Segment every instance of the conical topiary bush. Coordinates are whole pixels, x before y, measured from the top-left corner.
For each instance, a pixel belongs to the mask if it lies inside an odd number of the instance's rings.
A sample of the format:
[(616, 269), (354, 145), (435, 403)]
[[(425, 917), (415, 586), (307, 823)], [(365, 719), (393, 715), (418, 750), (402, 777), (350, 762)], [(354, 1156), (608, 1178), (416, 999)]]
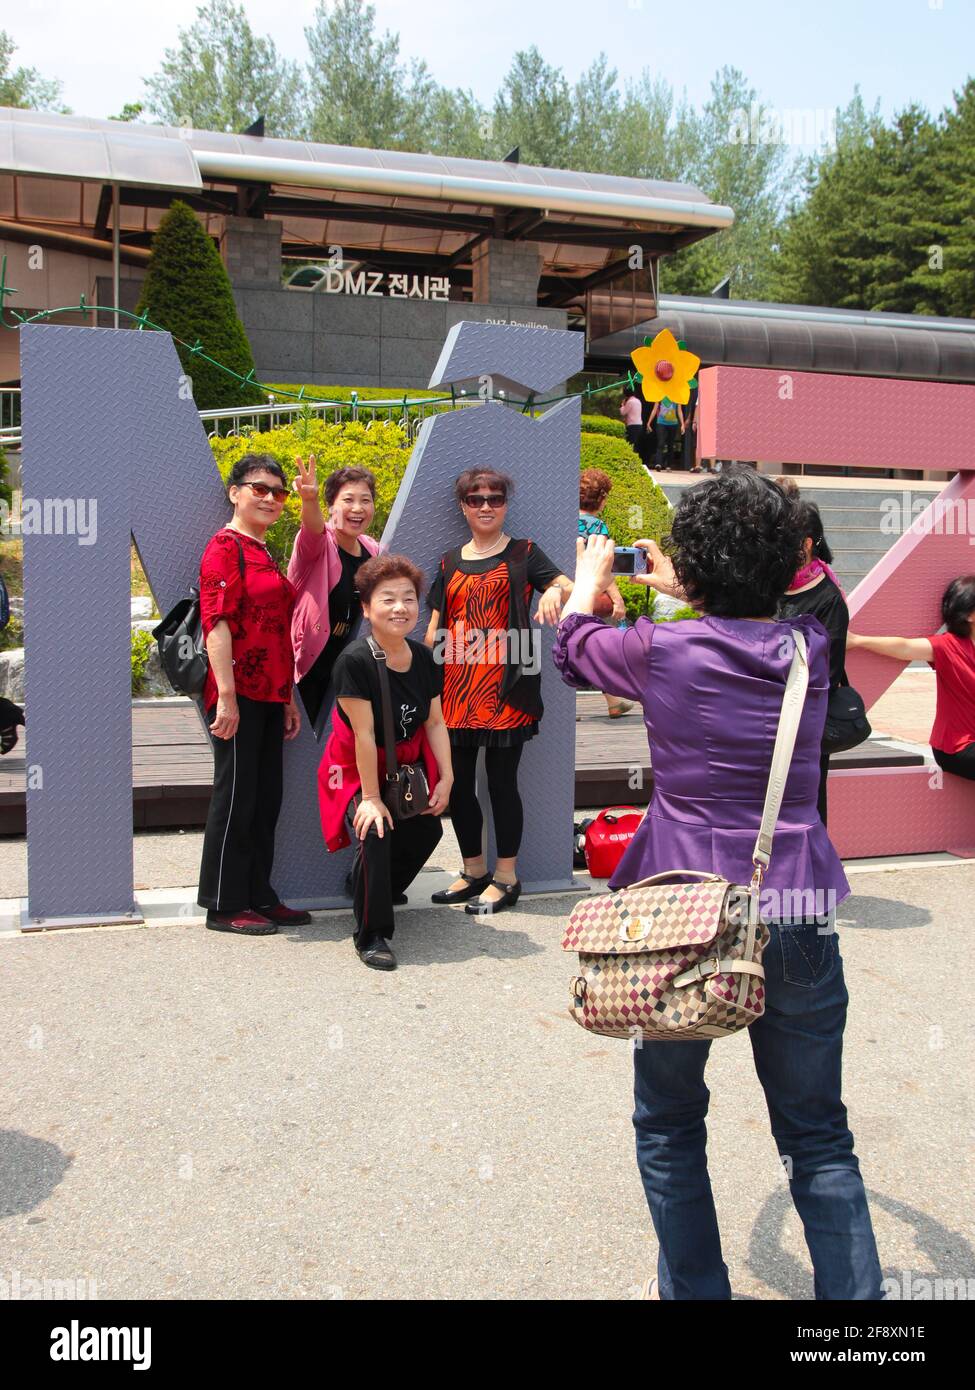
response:
[[(137, 313), (147, 313), (148, 319), (190, 345), (200, 342), (206, 354), (245, 377), (254, 369), (253, 356), (233, 298), (230, 281), (218, 251), (189, 206), (176, 199), (164, 217), (153, 239), (152, 252)], [(191, 378), (194, 402), (199, 410), (265, 403), (265, 394), (252, 386), (245, 386), (178, 343), (177, 349), (184, 372)]]

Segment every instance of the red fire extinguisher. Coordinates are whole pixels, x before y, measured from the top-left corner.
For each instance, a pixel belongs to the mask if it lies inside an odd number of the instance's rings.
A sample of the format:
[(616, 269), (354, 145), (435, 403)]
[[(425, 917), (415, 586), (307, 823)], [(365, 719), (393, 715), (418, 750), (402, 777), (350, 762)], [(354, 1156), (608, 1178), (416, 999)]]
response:
[(592, 877), (606, 879), (613, 874), (644, 816), (644, 812), (636, 807), (615, 807), (602, 810), (588, 825), (585, 832), (584, 853), (587, 866)]

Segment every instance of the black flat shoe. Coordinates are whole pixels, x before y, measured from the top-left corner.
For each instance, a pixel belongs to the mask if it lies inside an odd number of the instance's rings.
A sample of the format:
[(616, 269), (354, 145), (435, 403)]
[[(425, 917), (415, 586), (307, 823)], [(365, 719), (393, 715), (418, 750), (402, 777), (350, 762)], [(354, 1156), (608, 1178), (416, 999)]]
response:
[[(404, 893), (392, 895), (392, 902), (394, 906), (401, 906), (408, 904), (408, 896)], [(348, 875), (345, 881), (344, 887), (345, 895), (352, 900), (354, 896), (351, 875)]]
[(370, 968), (389, 971), (398, 968), (395, 956), (387, 941), (381, 937), (373, 937), (363, 948), (355, 947), (361, 962)]
[(477, 878), (462, 871), (458, 876), (465, 880), (468, 887), (454, 891), (442, 890), (431, 894), (431, 902), (439, 904), (449, 904), (465, 902), (479, 895), (492, 880), (489, 873)]
[(496, 901), (480, 902), (469, 902), (465, 907), (465, 912), (471, 915), (493, 915), (515, 905), (520, 895), (522, 885), (518, 880), (513, 884), (507, 884), (501, 883), (491, 878), (490, 884), (504, 892), (504, 897)]

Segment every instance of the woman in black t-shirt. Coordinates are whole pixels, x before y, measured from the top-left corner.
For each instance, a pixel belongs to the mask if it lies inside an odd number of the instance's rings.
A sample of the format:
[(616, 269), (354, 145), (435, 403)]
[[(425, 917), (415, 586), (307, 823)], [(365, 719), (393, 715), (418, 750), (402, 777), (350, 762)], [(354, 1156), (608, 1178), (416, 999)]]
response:
[(365, 637), (351, 642), (337, 659), (332, 676), (336, 700), (335, 717), (319, 770), (319, 795), (323, 829), (329, 850), (335, 851), (355, 840), (357, 850), (349, 883), (357, 925), (354, 944), (362, 962), (375, 969), (395, 969), (396, 961), (388, 942), (394, 931), (393, 908), (427, 861), (443, 834), (439, 818), (448, 805), (452, 783), (450, 744), (441, 709), (442, 669), (425, 646), (406, 637), (417, 621), (422, 573), (407, 557), (383, 554), (363, 564), (357, 576), (363, 614), (371, 624), (372, 638), (385, 655), (395, 727), (393, 734), (399, 764), (423, 766), (431, 792), (428, 812), (396, 822), (379, 794), (385, 770), (385, 735), (378, 661)]
[[(781, 601), (778, 613), (778, 618), (787, 619), (810, 613), (820, 621), (830, 637), (830, 689), (846, 684), (845, 659), (849, 612), (844, 594), (831, 567), (833, 555), (825, 539), (821, 516), (815, 503), (800, 502), (805, 535), (803, 563)], [(820, 783), (817, 804), (823, 824), (827, 824), (827, 786), (829, 754), (823, 751), (820, 760)]]

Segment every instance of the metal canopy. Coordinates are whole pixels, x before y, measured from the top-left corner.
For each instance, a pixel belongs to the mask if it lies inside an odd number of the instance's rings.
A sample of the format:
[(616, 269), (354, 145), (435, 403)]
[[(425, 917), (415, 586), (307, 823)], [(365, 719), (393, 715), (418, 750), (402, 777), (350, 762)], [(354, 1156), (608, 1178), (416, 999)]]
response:
[(228, 214), (281, 220), (285, 255), (315, 257), (336, 243), (360, 258), (374, 252), (378, 263), (420, 264), (419, 258), (437, 258), (454, 266), (469, 264), (472, 244), (489, 237), (532, 241), (543, 247), (542, 277), (584, 277), (626, 257), (628, 246), (639, 243), (649, 256), (669, 252), (733, 223), (732, 209), (714, 204), (692, 185), (424, 154), (354, 148), (0, 108), (0, 219), (28, 222), (75, 235), (105, 237), (108, 228), (105, 184), (120, 184), (120, 234), (123, 245), (147, 247), (175, 191), (184, 192), (210, 234), (219, 235)]
[(732, 365), (867, 376), (975, 383), (975, 320), (813, 308), (808, 306), (677, 296), (660, 296), (658, 316), (590, 343), (589, 362), (615, 370), (645, 338), (667, 327), (701, 357), (704, 365)]

